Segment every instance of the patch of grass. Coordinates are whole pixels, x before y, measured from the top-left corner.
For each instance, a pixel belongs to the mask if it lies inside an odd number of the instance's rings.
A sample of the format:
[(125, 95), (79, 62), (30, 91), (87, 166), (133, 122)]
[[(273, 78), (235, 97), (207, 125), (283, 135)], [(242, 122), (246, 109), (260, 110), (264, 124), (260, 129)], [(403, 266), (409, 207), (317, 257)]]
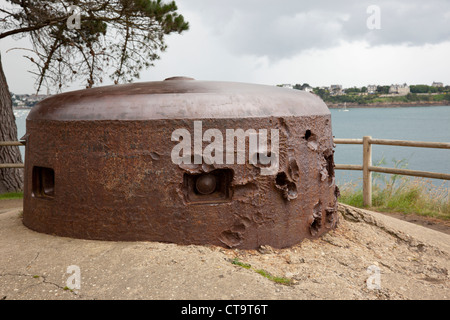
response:
[(250, 264), (244, 263), (238, 260), (238, 258), (234, 258), (232, 261), (232, 264), (237, 265), (246, 269), (251, 270), (276, 283), (286, 285), (290, 285), (292, 284), (292, 280), (288, 278), (281, 277), (277, 277), (270, 274), (270, 273), (263, 269), (257, 269), (253, 268)]
[(232, 261), (232, 264), (240, 266), (246, 269), (251, 269), (251, 265), (249, 264), (244, 263), (238, 260), (238, 258), (234, 258)]
[(339, 201), (346, 204), (356, 207), (363, 207), (363, 193), (362, 188), (360, 188), (356, 187), (356, 184), (346, 184), (343, 186), (339, 186), (340, 190), (340, 196)]
[[(397, 212), (407, 214), (414, 214), (450, 220), (450, 203), (449, 190), (444, 181), (440, 187), (434, 185), (429, 179), (419, 178), (414, 178), (398, 175), (391, 175), (379, 173), (373, 173), (372, 198), (372, 209), (385, 212)], [(341, 196), (339, 201), (346, 204), (362, 208), (363, 204), (362, 187), (355, 183), (340, 186)], [(407, 164), (406, 160), (402, 160), (398, 161), (394, 159), (394, 164), (396, 168), (406, 168)], [(378, 165), (387, 163), (383, 157), (377, 164)]]
[(23, 198), (23, 192), (10, 192), (12, 193), (8, 193), (0, 194), (0, 200), (13, 199), (19, 199)]
[(277, 277), (272, 275), (266, 271), (262, 269), (256, 269), (255, 272), (261, 275), (274, 282), (285, 285), (290, 285), (292, 284), (292, 280), (288, 278), (281, 277)]

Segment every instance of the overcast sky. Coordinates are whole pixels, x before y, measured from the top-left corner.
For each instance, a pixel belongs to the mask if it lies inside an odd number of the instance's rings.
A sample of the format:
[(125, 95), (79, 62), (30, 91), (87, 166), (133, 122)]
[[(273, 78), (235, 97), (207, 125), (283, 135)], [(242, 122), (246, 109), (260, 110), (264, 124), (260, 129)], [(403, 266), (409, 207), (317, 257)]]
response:
[[(380, 84), (389, 85), (394, 83), (427, 84), (438, 81), (450, 86), (450, 0), (339, 1), (259, 0), (177, 0), (179, 11), (190, 24), (190, 30), (180, 35), (172, 35), (167, 38), (168, 49), (154, 67), (142, 72), (139, 81), (153, 81), (179, 75), (189, 76), (199, 80), (219, 80), (257, 83), (273, 85), (285, 83), (308, 83), (312, 86), (328, 86), (332, 84), (340, 84), (346, 87)], [(12, 47), (28, 46), (26, 40), (17, 41), (6, 39), (0, 41), (3, 64), (11, 92), (30, 93), (34, 90), (33, 76), (26, 71), (32, 67), (23, 56), (24, 52), (16, 51), (5, 52)], [(65, 91), (82, 88), (81, 84), (74, 84)], [(374, 7), (379, 9), (379, 20), (376, 11), (368, 10)]]

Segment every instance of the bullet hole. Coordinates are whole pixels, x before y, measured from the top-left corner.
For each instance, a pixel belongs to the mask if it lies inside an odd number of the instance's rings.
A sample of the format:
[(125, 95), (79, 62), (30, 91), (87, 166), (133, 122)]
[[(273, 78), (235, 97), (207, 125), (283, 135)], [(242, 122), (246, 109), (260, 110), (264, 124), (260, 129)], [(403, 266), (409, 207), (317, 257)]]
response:
[(331, 228), (335, 226), (336, 222), (335, 215), (335, 209), (331, 207), (329, 207), (325, 209), (325, 224), (327, 228)]
[(313, 151), (317, 151), (319, 146), (319, 145), (317, 141), (317, 136), (310, 130), (306, 130), (304, 138), (307, 142), (307, 147)]
[(281, 187), (287, 185), (287, 177), (285, 173), (283, 172), (279, 172), (276, 177), (276, 185)]
[(334, 177), (335, 173), (334, 168), (335, 166), (334, 161), (334, 157), (332, 152), (330, 155), (324, 155), (326, 162), (327, 163), (326, 168), (328, 172), (328, 176), (330, 180), (331, 179)]
[(321, 225), (321, 215), (319, 216), (313, 216), (314, 218), (313, 222), (310, 226), (310, 232), (312, 236), (314, 236), (319, 232)]
[(295, 183), (291, 182), (288, 182), (287, 189), (288, 189), (286, 198), (288, 199), (286, 200), (292, 200), (297, 198), (298, 196), (297, 188)]
[(156, 161), (160, 159), (160, 155), (159, 154), (155, 152), (151, 152), (150, 155), (152, 159)]
[(288, 171), (290, 176), (294, 181), (298, 181), (300, 177), (299, 172), (299, 168), (295, 159), (294, 158), (290, 158), (289, 160), (289, 164)]
[(264, 220), (264, 215), (260, 212), (256, 212), (253, 216), (253, 222), (255, 222), (257, 224), (261, 224), (263, 223), (265, 219)]
[(279, 172), (276, 177), (275, 182), (276, 188), (283, 192), (282, 193), (283, 197), (289, 201), (297, 198), (298, 196), (297, 188), (296, 184), (288, 179), (287, 175), (283, 172)]
[(320, 180), (323, 181), (327, 180), (332, 183), (335, 175), (334, 152), (335, 151), (328, 149), (323, 153), (320, 163), (321, 168), (319, 174), (320, 172)]
[(322, 217), (321, 206), (321, 202), (319, 201), (314, 207), (312, 217), (312, 222), (310, 225), (310, 232), (312, 236), (315, 236), (319, 231), (322, 225)]
[(334, 194), (335, 196), (335, 200), (337, 200), (340, 196), (340, 190), (338, 186), (335, 186)]
[(312, 134), (311, 130), (306, 130), (304, 138), (305, 140), (309, 140), (309, 138), (310, 138)]
[(243, 240), (241, 234), (238, 232), (234, 232), (230, 230), (227, 230), (222, 232), (219, 238), (220, 241), (230, 248), (236, 247), (237, 246), (241, 244)]

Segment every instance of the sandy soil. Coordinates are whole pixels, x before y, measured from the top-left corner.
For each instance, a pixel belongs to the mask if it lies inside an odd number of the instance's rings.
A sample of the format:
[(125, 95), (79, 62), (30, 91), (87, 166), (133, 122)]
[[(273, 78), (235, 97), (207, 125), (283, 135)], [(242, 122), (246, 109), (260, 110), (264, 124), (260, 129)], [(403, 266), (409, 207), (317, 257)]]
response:
[(389, 213), (383, 212), (379, 212), (381, 213), (399, 219), (426, 227), (438, 231), (448, 234), (450, 234), (450, 220), (446, 220), (414, 214), (407, 214), (391, 212)]
[(3, 199), (1, 200), (0, 201), (0, 213), (5, 212), (11, 209), (20, 208), (24, 207), (23, 206), (23, 199)]

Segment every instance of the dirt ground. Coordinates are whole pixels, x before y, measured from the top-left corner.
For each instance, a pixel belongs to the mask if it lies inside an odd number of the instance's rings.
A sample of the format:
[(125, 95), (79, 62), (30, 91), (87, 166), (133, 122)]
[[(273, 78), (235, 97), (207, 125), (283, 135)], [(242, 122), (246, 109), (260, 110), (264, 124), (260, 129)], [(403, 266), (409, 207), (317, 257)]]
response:
[(23, 206), (23, 199), (1, 199), (0, 202), (0, 213), (5, 212), (11, 209), (20, 208), (24, 207)]
[[(429, 299), (450, 300), (450, 234), (427, 228), (385, 215), (344, 205), (339, 205), (340, 221), (337, 229), (314, 241), (306, 240), (292, 248), (278, 249), (264, 246), (256, 250), (241, 250), (210, 246), (181, 245), (152, 242), (115, 242), (82, 240), (59, 237), (37, 233), (24, 227), (21, 221), (21, 201), (0, 201), (0, 299), (14, 300), (27, 299), (172, 299), (183, 300), (187, 299), (228, 300), (242, 299), (267, 300), (292, 299), (296, 300), (353, 299), (367, 300), (378, 299), (409, 300)], [(70, 266), (77, 266), (80, 276), (79, 287), (70, 290), (72, 275), (69, 271)], [(290, 281), (288, 285), (276, 283), (269, 275)]]
[(446, 220), (414, 214), (407, 214), (391, 212), (388, 213), (384, 212), (379, 212), (381, 213), (399, 219), (426, 227), (438, 231), (448, 234), (450, 234), (450, 220)]

